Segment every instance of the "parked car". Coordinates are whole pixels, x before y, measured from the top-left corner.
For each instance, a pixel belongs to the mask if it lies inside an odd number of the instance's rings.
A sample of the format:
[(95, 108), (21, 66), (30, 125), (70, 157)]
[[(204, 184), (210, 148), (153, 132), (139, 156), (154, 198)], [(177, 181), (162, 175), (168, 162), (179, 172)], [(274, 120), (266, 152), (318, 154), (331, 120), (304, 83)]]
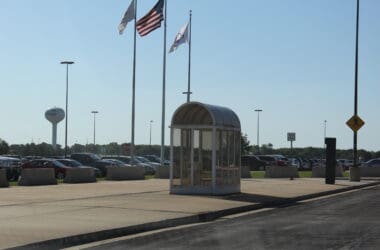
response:
[(106, 176), (107, 174), (107, 166), (116, 166), (118, 165), (110, 161), (105, 161), (97, 155), (92, 153), (73, 153), (75, 154), (71, 154), (70, 158), (78, 161), (82, 164), (86, 166), (90, 166), (99, 169), (101, 173), (101, 176)]
[(140, 162), (148, 164), (156, 170), (157, 168), (161, 166), (161, 164), (156, 162), (153, 162), (144, 157), (138, 156), (135, 157), (140, 161)]
[(117, 159), (104, 159), (104, 161), (107, 161), (113, 163), (117, 166), (124, 167), (130, 167), (131, 165)]
[(247, 166), (249, 167), (251, 171), (258, 170), (265, 170), (266, 163), (264, 160), (260, 160), (257, 156), (253, 155), (245, 155), (241, 157), (241, 165), (243, 166)]
[(308, 160), (300, 158), (302, 161), (302, 169), (311, 170), (311, 166)]
[(347, 160), (345, 164), (345, 167), (347, 170), (354, 165), (354, 161), (352, 160)]
[(0, 155), (0, 157), (5, 157), (14, 159), (21, 160), (21, 156), (17, 155), (7, 154), (9, 155)]
[(346, 159), (337, 159), (337, 165), (343, 167), (344, 167), (344, 162), (345, 164)]
[(281, 155), (258, 155), (259, 159), (265, 161), (267, 166), (287, 166), (288, 164), (288, 159), (285, 157)]
[(99, 160), (94, 163), (92, 167), (94, 167), (100, 170), (101, 172), (101, 176), (106, 176), (107, 174), (107, 167), (110, 166), (116, 166), (118, 165), (112, 162), (113, 161)]
[(302, 169), (303, 166), (301, 161), (297, 158), (288, 158), (289, 164), (289, 165), (293, 167), (297, 167), (297, 169)]
[(380, 167), (380, 158), (376, 158), (378, 159), (372, 159), (362, 164), (361, 166), (370, 167)]
[(150, 165), (142, 162), (140, 161), (135, 157), (133, 163), (130, 156), (106, 156), (101, 158), (104, 160), (111, 159), (116, 159), (121, 161), (125, 163), (130, 165), (139, 167), (143, 167), (145, 172), (145, 175), (152, 175), (155, 173), (155, 169)]
[(117, 160), (123, 162), (124, 164), (128, 164), (131, 165), (131, 161), (129, 156), (121, 156), (111, 155), (107, 155), (109, 156), (104, 156), (103, 155), (102, 160)]
[(309, 162), (310, 168), (317, 167), (325, 167), (326, 165), (326, 160), (324, 159), (309, 159)]
[[(143, 157), (149, 160), (149, 161), (161, 164), (161, 160), (160, 157), (159, 157), (155, 155), (143, 155)], [(168, 160), (164, 160), (164, 166), (170, 166), (170, 161)]]
[(343, 159), (337, 159), (337, 165), (342, 167), (345, 170), (349, 170), (349, 168), (353, 166), (353, 160)]
[(65, 165), (55, 159), (35, 159), (37, 160), (32, 160), (25, 163), (20, 166), (24, 169), (29, 168), (50, 168), (54, 169), (56, 178), (61, 179), (62, 179), (65, 177), (67, 168), (68, 169), (72, 167), (70, 167)]
[(38, 159), (43, 159), (43, 157), (39, 156), (26, 156), (24, 157), (26, 161)]
[(291, 166), (297, 167), (298, 170), (302, 170), (311, 169), (309, 164), (308, 161), (303, 160), (302, 158), (294, 157), (292, 158), (288, 158), (288, 164)]
[(288, 158), (284, 157), (286, 156), (280, 155), (269, 155), (272, 156), (276, 159), (278, 167), (279, 166), (288, 166), (289, 164)]
[(21, 163), (20, 159), (9, 157), (0, 156), (0, 169), (4, 169), (6, 170), (6, 174), (8, 181), (14, 180), (18, 180), (19, 174), (20, 176), (21, 170), (20, 163)]
[(89, 166), (95, 167), (96, 162), (101, 160), (101, 159), (98, 155), (91, 153), (74, 153), (70, 155), (70, 158), (75, 160), (79, 162), (84, 165)]
[(67, 166), (74, 168), (90, 168), (94, 169), (95, 175), (96, 177), (100, 177), (102, 174), (100, 170), (96, 168), (89, 166), (85, 166), (79, 162), (75, 160), (71, 159), (58, 159), (56, 160)]
[(265, 162), (266, 166), (275, 166), (277, 165), (277, 161), (276, 158), (272, 157), (274, 156), (261, 155), (256, 156), (261, 160)]

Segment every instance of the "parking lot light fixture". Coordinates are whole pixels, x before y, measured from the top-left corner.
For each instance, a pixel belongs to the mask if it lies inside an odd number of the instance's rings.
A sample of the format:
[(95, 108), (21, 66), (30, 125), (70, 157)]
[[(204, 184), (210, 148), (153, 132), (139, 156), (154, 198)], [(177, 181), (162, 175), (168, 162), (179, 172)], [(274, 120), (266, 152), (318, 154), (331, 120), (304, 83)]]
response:
[(150, 121), (150, 131), (149, 144), (151, 146), (152, 130), (152, 123), (155, 121), (151, 120)]
[(65, 159), (67, 156), (67, 140), (68, 122), (68, 78), (69, 72), (68, 74), (69, 67), (67, 66), (74, 64), (74, 62), (72, 61), (61, 61), (61, 65), (62, 64), (66, 65), (66, 106), (65, 111), (66, 115), (65, 122)]
[(91, 114), (92, 112), (94, 118), (93, 127), (93, 142), (95, 146), (96, 144), (96, 114), (100, 113), (97, 111), (91, 111)]
[(256, 109), (253, 111), (257, 112), (257, 140), (258, 154), (260, 154), (260, 150), (259, 137), (259, 128), (260, 124), (259, 123), (260, 119), (259, 116), (260, 112), (264, 111), (261, 109)]

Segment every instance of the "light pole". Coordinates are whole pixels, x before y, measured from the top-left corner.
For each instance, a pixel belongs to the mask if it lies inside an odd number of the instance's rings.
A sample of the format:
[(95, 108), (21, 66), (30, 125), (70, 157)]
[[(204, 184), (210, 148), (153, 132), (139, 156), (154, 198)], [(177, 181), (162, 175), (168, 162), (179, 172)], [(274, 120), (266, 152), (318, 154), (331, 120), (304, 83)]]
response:
[(326, 152), (326, 140), (325, 142), (326, 138), (326, 134), (327, 120), (324, 120), (324, 132), (323, 147), (323, 151), (321, 157), (321, 164), (323, 159), (324, 159)]
[(93, 113), (94, 119), (93, 134), (93, 143), (95, 147), (96, 139), (96, 114), (100, 113), (97, 111), (91, 111), (92, 115)]
[(65, 159), (67, 156), (67, 140), (68, 122), (68, 87), (69, 65), (74, 64), (74, 62), (72, 61), (61, 61), (61, 64), (65, 64), (66, 66), (66, 106), (65, 111), (66, 115), (65, 122)]
[[(358, 113), (358, 78), (359, 56), (359, 26), (360, 2), (361, 1), (357, 0), (356, 15), (356, 36), (355, 57), (355, 77), (354, 98), (354, 116), (357, 117)], [(354, 156), (353, 163), (353, 168), (350, 169), (350, 181), (360, 181), (360, 172), (358, 168), (358, 163), (357, 142), (357, 131), (354, 131), (353, 142), (353, 158)]]
[(151, 120), (150, 121), (150, 131), (149, 144), (151, 146), (152, 130), (152, 123), (155, 121)]
[(323, 144), (325, 149), (325, 144), (326, 134), (327, 124), (327, 120), (324, 120), (324, 139)]
[(190, 95), (194, 93), (192, 92), (188, 90), (188, 91), (183, 92), (181, 93), (187, 95), (187, 102), (190, 102)]
[(260, 126), (259, 121), (260, 121), (259, 116), (260, 112), (264, 111), (261, 109), (256, 109), (253, 111), (257, 112), (257, 142), (258, 150), (258, 154), (260, 154), (260, 150), (259, 137), (259, 124)]

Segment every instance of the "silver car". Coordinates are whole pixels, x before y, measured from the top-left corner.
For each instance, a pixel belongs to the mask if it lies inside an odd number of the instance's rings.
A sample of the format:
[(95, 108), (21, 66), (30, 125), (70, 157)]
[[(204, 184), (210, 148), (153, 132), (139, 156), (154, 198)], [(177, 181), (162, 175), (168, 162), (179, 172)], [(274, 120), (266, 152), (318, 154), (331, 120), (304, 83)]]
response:
[(158, 163), (149, 161), (147, 158), (139, 156), (136, 156), (137, 159), (141, 162), (148, 164), (156, 170), (159, 166), (160, 168), (160, 164)]
[(378, 159), (372, 159), (362, 164), (361, 166), (370, 167), (380, 167), (380, 158), (376, 158)]

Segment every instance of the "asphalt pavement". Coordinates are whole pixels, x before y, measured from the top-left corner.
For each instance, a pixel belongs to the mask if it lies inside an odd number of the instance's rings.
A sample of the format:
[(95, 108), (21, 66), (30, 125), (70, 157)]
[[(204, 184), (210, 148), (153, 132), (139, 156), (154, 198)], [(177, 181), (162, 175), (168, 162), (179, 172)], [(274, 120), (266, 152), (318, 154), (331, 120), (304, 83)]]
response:
[(90, 249), (293, 249), (379, 249), (380, 243), (380, 186), (373, 187), (313, 201), (297, 203), (290, 206), (276, 208), (272, 210), (229, 219), (227, 218), (214, 222), (176, 230), (166, 231), (125, 240), (121, 240), (93, 247)]

